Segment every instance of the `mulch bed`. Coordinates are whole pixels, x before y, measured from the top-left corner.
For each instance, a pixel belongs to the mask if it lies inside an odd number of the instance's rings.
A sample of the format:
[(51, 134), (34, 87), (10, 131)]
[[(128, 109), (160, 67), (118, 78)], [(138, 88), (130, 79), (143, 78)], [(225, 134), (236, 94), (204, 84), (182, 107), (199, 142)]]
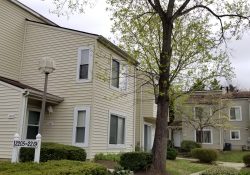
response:
[(103, 165), (109, 169), (113, 169), (119, 164), (117, 162), (106, 160), (96, 160), (95, 163), (98, 163)]

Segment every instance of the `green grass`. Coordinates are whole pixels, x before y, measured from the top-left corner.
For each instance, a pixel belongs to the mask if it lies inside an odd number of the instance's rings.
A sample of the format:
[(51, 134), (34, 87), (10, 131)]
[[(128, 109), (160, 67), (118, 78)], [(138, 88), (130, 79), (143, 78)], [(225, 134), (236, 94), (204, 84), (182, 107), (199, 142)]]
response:
[(249, 154), (250, 154), (250, 151), (224, 151), (226, 152), (222, 152), (219, 154), (218, 161), (228, 162), (232, 162), (241, 163), (243, 162), (242, 159), (244, 155)]
[(107, 160), (117, 162), (121, 161), (120, 160), (120, 158), (121, 154), (107, 153), (109, 154), (98, 153), (100, 154), (96, 154), (94, 158), (95, 161), (100, 160)]
[(170, 161), (172, 160), (167, 160), (167, 171), (172, 175), (188, 175), (192, 173), (199, 172), (207, 169), (212, 165), (202, 164), (198, 163), (189, 161), (187, 160), (178, 160)]

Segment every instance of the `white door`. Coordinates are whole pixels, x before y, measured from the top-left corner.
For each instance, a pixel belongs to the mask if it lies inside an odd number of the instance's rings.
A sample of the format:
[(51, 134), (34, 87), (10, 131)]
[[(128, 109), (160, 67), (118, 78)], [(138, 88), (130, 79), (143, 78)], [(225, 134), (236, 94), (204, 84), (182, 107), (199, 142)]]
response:
[(182, 131), (180, 130), (174, 130), (173, 132), (174, 146), (176, 147), (180, 147), (181, 146), (182, 136)]

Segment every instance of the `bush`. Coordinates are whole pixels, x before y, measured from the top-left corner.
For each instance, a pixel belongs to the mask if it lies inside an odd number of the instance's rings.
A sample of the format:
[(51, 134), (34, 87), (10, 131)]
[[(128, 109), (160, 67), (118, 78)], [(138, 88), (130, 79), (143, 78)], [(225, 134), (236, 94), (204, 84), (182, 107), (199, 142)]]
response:
[[(64, 159), (71, 160), (85, 161), (86, 159), (86, 153), (84, 149), (78, 147), (66, 145), (55, 143), (48, 143), (44, 142), (46, 143), (42, 143), (41, 147), (40, 158), (40, 162), (45, 162), (49, 160), (60, 160)], [(20, 161), (22, 162), (33, 161), (34, 159), (34, 149), (30, 148), (21, 148), (20, 153)]]
[(192, 149), (191, 153), (192, 157), (196, 158), (200, 160), (200, 162), (207, 163), (212, 163), (212, 162), (217, 160), (218, 156), (218, 151), (213, 149), (212, 149), (196, 148), (194, 149)]
[(113, 154), (107, 153), (109, 154), (98, 153), (100, 154), (96, 154), (94, 158), (95, 161), (100, 160), (108, 160), (116, 162), (119, 162), (121, 154)]
[(250, 154), (247, 154), (243, 156), (243, 161), (246, 167), (250, 167)]
[(219, 167), (215, 166), (201, 173), (201, 175), (239, 175), (239, 171), (233, 168), (228, 167), (224, 167), (220, 166)]
[(197, 148), (201, 148), (201, 145), (200, 144), (190, 140), (183, 140), (181, 143), (181, 151), (184, 152), (191, 152), (191, 150)]
[(152, 161), (152, 155), (151, 153), (143, 152), (130, 152), (122, 154), (120, 158), (120, 162), (119, 162), (122, 167), (124, 167), (124, 169), (128, 169), (132, 171), (146, 170), (151, 165)]
[(26, 174), (35, 175), (108, 175), (108, 171), (107, 171), (106, 167), (103, 166), (99, 164), (88, 162), (73, 161), (67, 160), (54, 160), (52, 161), (44, 162), (39, 164), (31, 162), (29, 162), (14, 164), (7, 162), (0, 162), (0, 175), (28, 175)]
[(167, 151), (167, 159), (171, 160), (175, 160), (177, 156), (177, 150), (173, 148), (168, 148)]
[(126, 170), (122, 167), (120, 166), (116, 166), (118, 167), (115, 167), (114, 171), (110, 174), (113, 175), (133, 175), (133, 172), (129, 171), (131, 170)]

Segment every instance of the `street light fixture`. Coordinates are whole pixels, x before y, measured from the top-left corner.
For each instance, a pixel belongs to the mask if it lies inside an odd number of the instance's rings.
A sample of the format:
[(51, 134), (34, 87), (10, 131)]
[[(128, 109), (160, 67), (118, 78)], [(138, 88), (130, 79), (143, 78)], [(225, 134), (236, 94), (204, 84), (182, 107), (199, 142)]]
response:
[(39, 71), (40, 69), (41, 73), (44, 73), (45, 75), (45, 79), (43, 95), (42, 102), (42, 107), (40, 115), (39, 124), (39, 126), (38, 133), (41, 134), (42, 125), (44, 118), (45, 111), (46, 99), (47, 88), (48, 80), (48, 75), (54, 71), (55, 69), (55, 65), (54, 60), (48, 57), (45, 57), (41, 59), (40, 62)]

